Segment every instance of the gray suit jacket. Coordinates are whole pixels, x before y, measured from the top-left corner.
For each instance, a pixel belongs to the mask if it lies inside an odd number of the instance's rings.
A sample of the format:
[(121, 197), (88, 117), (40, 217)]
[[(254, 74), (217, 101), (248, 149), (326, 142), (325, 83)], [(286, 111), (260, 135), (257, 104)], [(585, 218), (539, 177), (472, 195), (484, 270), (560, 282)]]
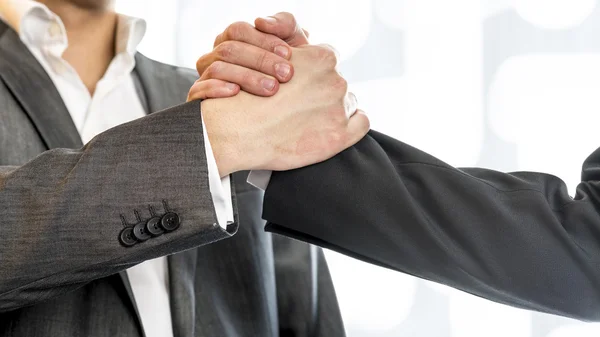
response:
[[(193, 72), (158, 63), (138, 54), (135, 75), (141, 100), (152, 114), (104, 132), (84, 146), (63, 102), (48, 76), (13, 31), (0, 21), (0, 206), (0, 336), (143, 336), (142, 330), (125, 269), (148, 259), (168, 255), (172, 320), (175, 336), (343, 336), (344, 332), (331, 280), (322, 252), (315, 247), (264, 232), (261, 217), (262, 193), (246, 184), (244, 173), (233, 175), (232, 193), (236, 213), (235, 222), (225, 230), (218, 226), (208, 184), (199, 101), (181, 104), (196, 77)], [(151, 219), (150, 206), (154, 208), (159, 229), (173, 229), (134, 245), (131, 237)]]

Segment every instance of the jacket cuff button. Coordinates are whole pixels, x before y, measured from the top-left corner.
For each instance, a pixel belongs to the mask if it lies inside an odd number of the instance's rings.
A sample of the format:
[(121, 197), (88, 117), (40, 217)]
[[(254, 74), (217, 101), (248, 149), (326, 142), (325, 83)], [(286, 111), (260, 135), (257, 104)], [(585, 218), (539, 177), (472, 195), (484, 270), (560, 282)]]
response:
[(171, 212), (166, 212), (162, 217), (160, 223), (161, 227), (166, 231), (173, 231), (179, 228), (180, 224), (181, 224), (179, 215), (177, 213)]
[(146, 223), (144, 222), (139, 222), (133, 229), (133, 234), (138, 241), (142, 242), (147, 240), (151, 238), (151, 234), (147, 231), (146, 230)]
[(158, 236), (164, 233), (165, 231), (161, 226), (161, 217), (155, 217), (157, 216), (150, 218), (147, 222), (145, 227), (147, 232), (154, 236)]
[(137, 241), (133, 233), (133, 228), (131, 227), (126, 227), (120, 232), (119, 239), (122, 245), (129, 247), (134, 245), (138, 242)]

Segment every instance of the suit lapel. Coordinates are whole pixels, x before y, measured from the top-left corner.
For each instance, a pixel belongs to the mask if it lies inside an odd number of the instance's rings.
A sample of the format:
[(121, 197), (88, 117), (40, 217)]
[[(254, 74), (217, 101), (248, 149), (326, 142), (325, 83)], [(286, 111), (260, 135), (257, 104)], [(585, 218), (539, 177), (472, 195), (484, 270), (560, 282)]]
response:
[(139, 83), (142, 87), (142, 93), (144, 93), (150, 113), (162, 110), (180, 104), (185, 103), (188, 91), (193, 82), (189, 76), (182, 76), (182, 71), (173, 66), (164, 64), (151, 60), (139, 53), (135, 54), (136, 65), (135, 70), (139, 78)]
[(0, 21), (0, 72), (0, 77), (19, 103), (34, 125), (48, 149), (57, 148), (79, 148), (83, 145), (80, 136), (62, 99), (49, 76), (28, 49), (21, 41), (16, 32), (7, 26), (4, 22)]
[(184, 252), (168, 256), (170, 307), (171, 311), (174, 336), (195, 336), (195, 331), (194, 325), (195, 323), (196, 308), (195, 289), (195, 280), (197, 261), (197, 250), (193, 249)]
[(140, 331), (142, 335), (142, 337), (146, 337), (145, 331), (142, 324), (141, 318), (135, 299), (128, 276), (126, 271), (119, 272), (119, 276), (123, 284), (129, 300), (138, 322)]
[[(162, 64), (147, 58), (138, 52), (136, 58), (136, 67), (134, 77), (142, 105), (147, 107), (149, 113), (162, 110), (185, 102), (189, 88), (193, 82), (193, 76), (182, 76), (181, 70), (169, 65)], [(172, 321), (174, 336), (193, 336), (195, 319), (195, 293), (194, 289), (197, 260), (197, 250), (193, 249), (183, 252), (168, 256), (169, 293)]]

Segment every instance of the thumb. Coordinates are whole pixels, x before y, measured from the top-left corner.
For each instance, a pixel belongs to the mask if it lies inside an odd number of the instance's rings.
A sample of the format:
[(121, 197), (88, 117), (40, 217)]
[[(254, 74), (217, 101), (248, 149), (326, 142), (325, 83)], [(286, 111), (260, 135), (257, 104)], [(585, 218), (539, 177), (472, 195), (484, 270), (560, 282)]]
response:
[(295, 47), (308, 44), (308, 37), (304, 30), (298, 25), (296, 19), (291, 13), (285, 12), (281, 12), (272, 16), (261, 18), (257, 18), (255, 21), (255, 28), (265, 33), (272, 34), (283, 40), (291, 46)]

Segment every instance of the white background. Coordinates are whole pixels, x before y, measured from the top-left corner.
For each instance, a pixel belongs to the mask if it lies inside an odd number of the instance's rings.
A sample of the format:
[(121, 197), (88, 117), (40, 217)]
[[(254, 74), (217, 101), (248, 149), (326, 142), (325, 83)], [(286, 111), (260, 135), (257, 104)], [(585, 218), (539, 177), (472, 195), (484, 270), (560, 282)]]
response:
[[(581, 163), (600, 143), (597, 130), (600, 120), (600, 9), (596, 0), (350, 0), (261, 1), (231, 0), (225, 2), (198, 0), (118, 0), (117, 9), (122, 12), (146, 18), (149, 30), (140, 48), (143, 53), (163, 62), (192, 67), (199, 56), (210, 51), (215, 37), (233, 21), (246, 21), (285, 10), (294, 13), (303, 27), (311, 31), (311, 43), (329, 43), (341, 51), (341, 70), (359, 99), (359, 104), (370, 116), (373, 128), (427, 151), (456, 166), (482, 166), (503, 171), (530, 170), (552, 173), (566, 181), (572, 194), (579, 179)], [(600, 326), (506, 307), (447, 288), (363, 263), (331, 252), (326, 252), (349, 336), (389, 337), (393, 336), (490, 337), (596, 337), (600, 335)]]

